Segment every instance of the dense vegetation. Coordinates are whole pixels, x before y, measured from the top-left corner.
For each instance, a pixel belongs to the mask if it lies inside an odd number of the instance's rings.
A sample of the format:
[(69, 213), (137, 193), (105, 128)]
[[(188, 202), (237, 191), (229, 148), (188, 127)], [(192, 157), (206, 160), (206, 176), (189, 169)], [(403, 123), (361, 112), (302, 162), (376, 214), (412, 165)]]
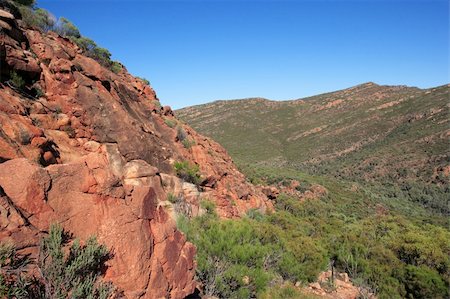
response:
[[(216, 139), (226, 148), (252, 183), (264, 185), (289, 186), (292, 179), (301, 183), (295, 189), (303, 193), (315, 183), (328, 189), (328, 194), (318, 199), (302, 201), (295, 197), (284, 195), (276, 198), (276, 212), (270, 215), (253, 217), (225, 225), (218, 219), (194, 219), (185, 230), (189, 238), (198, 245), (199, 260), (207, 264), (208, 259), (220, 257), (223, 263), (247, 265), (245, 260), (234, 261), (227, 253), (245, 249), (238, 241), (228, 245), (227, 251), (219, 254), (210, 246), (218, 241), (208, 234), (201, 235), (195, 231), (211, 231), (216, 236), (221, 229), (233, 240), (243, 231), (251, 231), (252, 238), (244, 243), (265, 247), (271, 246), (273, 253), (284, 244), (289, 243), (281, 252), (286, 253), (302, 238), (308, 238), (310, 245), (301, 245), (306, 254), (306, 260), (322, 268), (316, 269), (302, 268), (302, 277), (285, 275), (276, 264), (264, 272), (272, 283), (250, 287), (241, 283), (233, 290), (227, 289), (233, 296), (243, 288), (254, 290), (259, 297), (264, 298), (269, 294), (294, 298), (298, 295), (292, 285), (297, 280), (307, 282), (332, 261), (339, 271), (348, 272), (353, 283), (382, 298), (445, 298), (449, 297), (450, 243), (448, 199), (450, 195), (448, 180), (449, 146), (447, 135), (449, 85), (427, 90), (403, 87), (391, 87), (366, 84), (354, 88), (296, 101), (274, 102), (263, 99), (224, 101), (182, 109), (176, 113), (197, 130)], [(266, 244), (261, 241), (260, 231), (266, 227), (268, 236), (274, 231), (277, 237)], [(305, 262), (301, 258), (290, 261), (289, 269), (294, 269)], [(277, 281), (277, 277), (291, 282), (287, 286)], [(241, 282), (244, 274), (234, 273)], [(218, 285), (228, 285), (219, 280)]]
[[(327, 270), (331, 261), (335, 261), (336, 269), (349, 273), (354, 284), (377, 294), (379, 298), (444, 298), (448, 296), (450, 261), (450, 233), (440, 226), (412, 221), (397, 213), (383, 208), (363, 190), (351, 191), (350, 186), (336, 181), (306, 176), (301, 178), (312, 184), (320, 182), (329, 190), (329, 194), (319, 199), (303, 201), (282, 194), (276, 201), (276, 212), (269, 215), (263, 215), (251, 209), (246, 218), (239, 220), (219, 220), (209, 208), (209, 214), (190, 220), (181, 216), (177, 225), (198, 248), (198, 278), (203, 284), (207, 294), (225, 298), (239, 298), (264, 297), (266, 293), (281, 292), (274, 289), (288, 281), (293, 284), (299, 281), (303, 283), (314, 281), (320, 271)], [(299, 297), (294, 288), (292, 298)]]
[(113, 290), (113, 286), (108, 283), (103, 283), (98, 280), (104, 266), (104, 262), (109, 258), (109, 252), (104, 245), (99, 245), (94, 237), (89, 238), (83, 246), (78, 239), (71, 240), (69, 235), (59, 225), (51, 225), (48, 236), (42, 239), (39, 251), (39, 257), (36, 265), (41, 275), (37, 277), (31, 277), (26, 273), (33, 264), (27, 256), (19, 255), (12, 244), (0, 244), (0, 296), (10, 298), (78, 298), (105, 299), (109, 297)]

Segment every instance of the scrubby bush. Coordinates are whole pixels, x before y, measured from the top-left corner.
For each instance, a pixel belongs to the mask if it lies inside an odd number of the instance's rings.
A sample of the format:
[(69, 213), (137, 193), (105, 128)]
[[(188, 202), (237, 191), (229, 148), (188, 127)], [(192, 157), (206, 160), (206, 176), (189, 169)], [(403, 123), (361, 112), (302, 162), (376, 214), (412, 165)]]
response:
[(10, 76), (10, 83), (15, 87), (18, 89), (23, 89), (25, 85), (25, 80), (16, 72), (15, 71), (11, 71)]
[(98, 279), (105, 261), (109, 258), (109, 252), (105, 246), (98, 244), (95, 237), (92, 237), (87, 240), (85, 245), (81, 245), (79, 240), (75, 239), (67, 251), (64, 247), (68, 244), (69, 238), (68, 236), (59, 225), (52, 225), (48, 236), (43, 239), (40, 246), (39, 265), (44, 281), (46, 298), (63, 298), (70, 294), (72, 298), (91, 298), (106, 299), (112, 293), (112, 285), (99, 282)]
[(135, 77), (137, 78), (144, 82), (146, 85), (150, 85), (149, 79), (148, 81), (146, 78), (140, 77)]
[(409, 265), (405, 268), (405, 272), (401, 279), (405, 285), (406, 293), (406, 298), (433, 298), (437, 299), (442, 298), (447, 298), (448, 293), (448, 289), (442, 279), (437, 272), (427, 267), (417, 267)]
[(117, 61), (112, 61), (111, 64), (110, 68), (112, 72), (115, 72), (113, 73), (118, 74), (123, 68), (122, 64)]
[(167, 117), (164, 121), (166, 125), (170, 127), (170, 128), (174, 128), (176, 125), (177, 124), (176, 121), (168, 118)]
[(205, 199), (203, 199), (200, 203), (200, 207), (207, 211), (206, 212), (206, 213), (211, 215), (215, 215), (216, 208), (215, 204), (211, 200)]
[(187, 134), (184, 129), (180, 126), (178, 126), (177, 129), (177, 140), (181, 142), (182, 142), (187, 138)]
[(70, 21), (64, 17), (60, 17), (58, 21), (56, 26), (55, 31), (62, 36), (67, 37), (80, 38), (81, 36), (79, 29)]
[(189, 149), (194, 145), (196, 144), (195, 140), (188, 138), (184, 139), (182, 142), (183, 146), (187, 149)]
[(199, 166), (195, 164), (192, 164), (188, 161), (178, 161), (174, 163), (174, 168), (178, 177), (186, 181), (194, 184), (199, 185), (201, 181), (201, 176), (199, 172)]
[(36, 9), (26, 6), (20, 6), (19, 8), (20, 14), (21, 12), (23, 22), (28, 26), (37, 28), (45, 32), (50, 31), (48, 30), (53, 30), (56, 24), (56, 18), (50, 13), (46, 10), (41, 8)]
[(77, 239), (72, 242), (71, 246), (67, 246), (70, 240), (69, 236), (57, 225), (51, 225), (48, 236), (42, 239), (39, 250), (38, 269), (41, 275), (39, 278), (31, 277), (27, 272), (27, 267), (31, 261), (27, 256), (18, 255), (14, 246), (10, 244), (0, 244), (0, 297), (5, 298), (74, 298), (107, 299), (113, 290), (113, 286), (108, 283), (101, 283), (98, 279), (105, 262), (109, 257), (109, 253), (105, 246), (99, 245), (94, 237), (89, 238), (83, 246)]
[(264, 216), (259, 209), (255, 208), (251, 208), (253, 209), (249, 209), (246, 214), (247, 217), (254, 220), (258, 220), (259, 221), (264, 219)]
[(92, 58), (98, 62), (103, 66), (108, 68), (112, 71), (116, 73), (120, 72), (122, 66), (119, 62), (111, 60), (111, 53), (107, 49), (99, 47), (92, 39), (86, 37), (80, 36), (79, 37), (75, 36), (69, 36), (69, 38), (83, 50), (85, 55)]
[(275, 298), (280, 299), (319, 299), (323, 298), (323, 297), (311, 294), (306, 294), (291, 284), (284, 284), (286, 285), (278, 286), (274, 286), (266, 290), (260, 297), (262, 299), (271, 299)]
[(39, 293), (39, 288), (34, 280), (24, 275), (25, 269), (30, 262), (27, 256), (21, 256), (17, 254), (15, 246), (7, 243), (0, 243), (0, 298), (29, 298), (38, 297)]
[(170, 203), (175, 204), (179, 202), (180, 200), (180, 198), (172, 193), (168, 193), (167, 195), (167, 199)]

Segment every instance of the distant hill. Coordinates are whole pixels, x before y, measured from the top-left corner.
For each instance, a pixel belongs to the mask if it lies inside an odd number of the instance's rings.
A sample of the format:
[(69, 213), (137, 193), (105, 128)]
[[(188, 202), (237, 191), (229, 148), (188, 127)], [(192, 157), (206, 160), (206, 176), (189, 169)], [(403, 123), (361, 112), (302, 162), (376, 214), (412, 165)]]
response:
[(197, 130), (222, 144), (241, 167), (272, 167), (276, 169), (292, 169), (313, 174), (328, 175), (342, 179), (361, 182), (373, 186), (384, 195), (391, 198), (404, 197), (439, 212), (449, 212), (444, 198), (448, 198), (449, 152), (449, 85), (428, 89), (403, 86), (382, 86), (370, 82), (346, 89), (291, 101), (272, 101), (260, 98), (220, 101), (186, 108), (176, 111), (177, 116)]

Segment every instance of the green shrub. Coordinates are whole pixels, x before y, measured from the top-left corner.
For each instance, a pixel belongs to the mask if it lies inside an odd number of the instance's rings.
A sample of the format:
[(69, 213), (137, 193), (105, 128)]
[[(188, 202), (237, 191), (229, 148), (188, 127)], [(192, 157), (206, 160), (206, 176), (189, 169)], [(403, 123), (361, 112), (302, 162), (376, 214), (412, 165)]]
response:
[(318, 299), (323, 298), (323, 297), (311, 294), (306, 294), (302, 293), (299, 289), (295, 287), (291, 284), (287, 284), (285, 285), (279, 286), (275, 286), (271, 287), (264, 292), (260, 297), (262, 299), (271, 299), (275, 298), (280, 299)]
[(199, 166), (195, 164), (192, 164), (188, 161), (178, 161), (174, 163), (174, 168), (176, 173), (178, 177), (188, 182), (198, 185), (201, 183), (201, 177), (199, 171)]
[(168, 118), (167, 117), (164, 121), (166, 125), (170, 127), (170, 128), (174, 128), (176, 126), (177, 122), (174, 120)]
[(189, 220), (190, 222), (189, 218), (185, 215), (182, 214), (178, 215), (176, 221), (177, 229), (182, 232), (185, 233), (190, 229), (190, 225)]
[(25, 86), (25, 80), (16, 72), (15, 71), (11, 71), (10, 76), (10, 81), (12, 85), (18, 89), (23, 89)]
[(15, 246), (7, 243), (0, 243), (0, 298), (31, 298), (39, 296), (39, 288), (35, 280), (25, 276), (25, 270), (30, 261), (26, 256), (21, 256), (17, 254)]
[(95, 42), (92, 39), (85, 37), (80, 36), (80, 37), (71, 36), (70, 39), (80, 48), (84, 51), (87, 52), (92, 52), (97, 46)]
[(92, 39), (81, 36), (79, 37), (73, 36), (68, 37), (83, 50), (85, 55), (92, 58), (98, 62), (103, 66), (108, 68), (115, 72), (119, 72), (122, 68), (121, 63), (111, 61), (111, 53), (107, 49), (99, 47), (97, 45)]
[(176, 196), (172, 193), (168, 193), (167, 195), (167, 199), (170, 203), (175, 204), (179, 202), (180, 200), (181, 199), (177, 196)]
[(143, 81), (144, 84), (149, 85), (150, 85), (149, 79), (148, 81), (146, 78), (136, 76), (138, 77), (135, 78), (141, 79), (139, 80)]
[(122, 64), (116, 61), (112, 61), (111, 64), (110, 68), (112, 72), (115, 72), (113, 73), (118, 74), (123, 68)]
[(264, 215), (260, 212), (260, 210), (256, 208), (252, 208), (247, 211), (246, 216), (251, 219), (259, 221), (264, 219)]
[(49, 235), (42, 240), (40, 247), (39, 264), (44, 280), (46, 295), (49, 298), (63, 298), (70, 293), (72, 298), (93, 298), (106, 299), (112, 291), (112, 285), (105, 283), (98, 282), (105, 261), (109, 258), (109, 253), (106, 247), (98, 244), (95, 237), (89, 238), (83, 247), (76, 238), (73, 242), (68, 251), (64, 248), (67, 244), (69, 240), (68, 236), (59, 225), (51, 225)]
[(45, 94), (42, 90), (41, 88), (35, 88), (35, 97), (38, 98), (43, 97)]
[(177, 137), (178, 141), (182, 142), (184, 140), (187, 138), (187, 134), (184, 129), (180, 126), (178, 126), (177, 129)]
[(56, 25), (55, 31), (59, 34), (64, 37), (69, 37), (80, 38), (81, 36), (79, 29), (70, 21), (64, 17), (60, 17)]
[(99, 47), (97, 47), (91, 52), (87, 54), (96, 60), (101, 64), (106, 67), (111, 67), (112, 62), (111, 61), (110, 56), (111, 58), (111, 54), (107, 49)]
[(216, 208), (215, 203), (207, 199), (205, 199), (200, 202), (200, 207), (206, 210), (206, 213), (211, 214), (215, 214)]
[(46, 32), (50, 30), (53, 30), (56, 23), (56, 18), (46, 10), (41, 8), (36, 9), (26, 6), (20, 6), (19, 9), (22, 16), (22, 20), (27, 26), (34, 27), (38, 28), (43, 31)]
[(410, 265), (405, 268), (405, 272), (401, 279), (405, 285), (406, 293), (406, 298), (447, 298), (448, 292), (448, 288), (442, 279), (437, 272), (427, 267), (417, 267)]
[(183, 146), (187, 149), (189, 149), (194, 145), (196, 144), (195, 140), (189, 139), (191, 138), (187, 138), (182, 141)]

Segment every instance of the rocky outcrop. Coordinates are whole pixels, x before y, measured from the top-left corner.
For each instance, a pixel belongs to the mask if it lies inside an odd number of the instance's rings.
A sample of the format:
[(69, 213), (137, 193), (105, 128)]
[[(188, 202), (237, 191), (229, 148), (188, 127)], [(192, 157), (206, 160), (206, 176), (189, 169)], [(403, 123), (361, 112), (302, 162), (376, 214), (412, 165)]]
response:
[(0, 184), (3, 188), (0, 226), (2, 230), (0, 234), (2, 241), (12, 241), (20, 248), (26, 248), (35, 254), (39, 233), (46, 231), (50, 223), (60, 223), (69, 231), (82, 239), (94, 235), (111, 250), (114, 258), (109, 261), (105, 279), (113, 282), (116, 286), (125, 291), (125, 295), (130, 298), (155, 298), (168, 297), (179, 298), (192, 293), (195, 287), (194, 276), (194, 259), (195, 249), (176, 229), (175, 223), (158, 204), (158, 198), (162, 198), (160, 180), (153, 180), (153, 184), (138, 186), (120, 184), (120, 179), (114, 175), (108, 164), (108, 156), (106, 151), (102, 150), (98, 153), (92, 153), (73, 163), (52, 165), (45, 168), (40, 167), (23, 158), (15, 159), (0, 164)]
[[(242, 216), (248, 209), (257, 208), (264, 211), (273, 207), (261, 190), (248, 183), (221, 146), (177, 121), (169, 107), (162, 108), (152, 88), (129, 74), (124, 67), (117, 75), (85, 55), (69, 40), (51, 32), (44, 34), (34, 29), (20, 27), (12, 15), (0, 9), (1, 28), (0, 37), (0, 235), (1, 241), (13, 241), (23, 251), (35, 254), (41, 235), (46, 233), (50, 223), (56, 222), (81, 239), (94, 235), (112, 250), (113, 258), (109, 261), (104, 279), (111, 281), (129, 298), (181, 298), (195, 292), (195, 249), (176, 228), (175, 219), (180, 212), (190, 217), (202, 214), (200, 203), (204, 198), (215, 202), (219, 216), (229, 218)], [(177, 178), (172, 165), (177, 161), (187, 161), (199, 165), (201, 181), (200, 187)], [(177, 132), (182, 129), (193, 145), (187, 148), (177, 137)], [(13, 72), (23, 78), (25, 86), (15, 86), (11, 76)], [(178, 199), (174, 204), (167, 199), (172, 196)], [(177, 123), (177, 127), (169, 126), (168, 122)]]

